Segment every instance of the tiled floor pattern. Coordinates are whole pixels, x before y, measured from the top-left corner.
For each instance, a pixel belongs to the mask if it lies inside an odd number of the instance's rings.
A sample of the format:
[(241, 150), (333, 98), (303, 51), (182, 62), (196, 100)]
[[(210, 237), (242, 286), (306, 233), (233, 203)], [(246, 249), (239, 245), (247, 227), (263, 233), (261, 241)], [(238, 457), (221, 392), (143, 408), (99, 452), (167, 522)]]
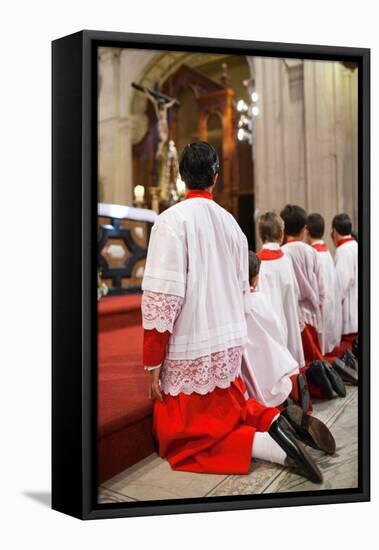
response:
[(257, 460), (253, 460), (250, 473), (246, 475), (212, 475), (173, 471), (165, 460), (153, 454), (104, 483), (99, 487), (99, 503), (125, 502), (211, 496), (242, 495), (264, 493), (288, 492), (337, 488), (352, 488), (357, 486), (357, 387), (347, 387), (347, 395), (344, 399), (336, 398), (331, 401), (319, 402), (314, 405), (314, 414), (328, 425), (336, 439), (337, 450), (334, 456), (328, 456), (316, 450), (306, 448), (315, 457), (325, 479), (321, 485), (316, 485), (280, 466)]

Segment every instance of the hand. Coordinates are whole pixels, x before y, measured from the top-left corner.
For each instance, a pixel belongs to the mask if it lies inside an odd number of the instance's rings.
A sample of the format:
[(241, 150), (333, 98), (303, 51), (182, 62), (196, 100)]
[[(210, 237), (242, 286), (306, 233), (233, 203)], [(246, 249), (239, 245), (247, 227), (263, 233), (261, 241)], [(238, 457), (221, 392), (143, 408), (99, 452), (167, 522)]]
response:
[(149, 394), (149, 398), (154, 401), (155, 400), (157, 400), (163, 402), (163, 397), (161, 392), (159, 380), (158, 382), (154, 382), (154, 380), (151, 384)]
[(163, 402), (163, 398), (160, 386), (160, 382), (159, 378), (160, 374), (160, 368), (150, 371), (151, 381), (151, 383), (149, 393), (149, 398), (153, 400), (157, 400)]

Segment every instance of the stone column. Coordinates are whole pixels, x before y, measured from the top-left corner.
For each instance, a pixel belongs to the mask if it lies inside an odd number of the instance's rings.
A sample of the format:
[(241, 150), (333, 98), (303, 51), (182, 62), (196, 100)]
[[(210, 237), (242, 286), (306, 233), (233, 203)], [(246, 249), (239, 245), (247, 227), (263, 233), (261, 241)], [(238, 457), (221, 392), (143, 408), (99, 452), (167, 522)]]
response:
[(115, 176), (115, 195), (118, 204), (122, 204), (131, 206), (133, 202), (133, 198), (132, 150), (132, 146), (134, 127), (134, 121), (131, 117), (120, 120), (118, 124), (117, 154)]
[(100, 91), (98, 101), (98, 153), (99, 191), (100, 199), (104, 202), (113, 203), (117, 202), (116, 182), (117, 156), (119, 129), (119, 80), (120, 76), (119, 69), (120, 50), (116, 48), (100, 48), (98, 57), (99, 69), (99, 77)]
[(254, 118), (253, 136), (254, 140), (255, 192), (255, 203), (259, 213), (273, 209), (279, 211), (289, 201), (305, 205), (306, 199), (305, 155), (304, 136), (303, 64), (301, 60), (289, 60), (274, 58), (254, 57), (254, 71), (255, 89), (258, 94), (259, 115)]
[(142, 113), (138, 116), (131, 114), (131, 103), (135, 93), (131, 85), (133, 80), (139, 80), (140, 75), (147, 63), (151, 61), (158, 53), (153, 51), (134, 50), (113, 48), (99, 48), (99, 72), (100, 90), (98, 104), (99, 134), (99, 156), (100, 200), (110, 203), (131, 205), (133, 200), (132, 155), (132, 144), (139, 141), (146, 130), (146, 122)]
[(256, 206), (260, 212), (274, 209), (278, 211), (288, 202), (299, 204), (309, 212), (319, 212), (325, 217), (326, 225), (325, 240), (331, 245), (329, 236), (332, 217), (343, 210), (351, 216), (356, 228), (357, 220), (357, 70), (352, 71), (338, 62), (253, 57), (255, 88), (259, 96), (259, 115), (254, 118), (254, 129), (255, 186)]
[(319, 212), (324, 216), (326, 224), (326, 241), (331, 244), (329, 236), (332, 218), (336, 213), (345, 212), (351, 216), (355, 227), (357, 222), (357, 96), (357, 74), (338, 62), (316, 61), (304, 61), (304, 81), (306, 137), (307, 176), (309, 193), (307, 208)]

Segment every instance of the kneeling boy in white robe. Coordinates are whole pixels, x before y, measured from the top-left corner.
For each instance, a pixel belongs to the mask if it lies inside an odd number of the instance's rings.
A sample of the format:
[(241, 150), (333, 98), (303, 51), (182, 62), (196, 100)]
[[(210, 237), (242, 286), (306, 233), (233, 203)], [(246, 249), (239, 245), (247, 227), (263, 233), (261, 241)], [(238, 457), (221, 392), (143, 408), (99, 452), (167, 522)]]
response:
[(285, 345), (297, 362), (301, 369), (305, 364), (301, 334), (303, 327), (299, 315), (300, 311), (298, 303), (299, 297), (299, 289), (293, 269), (291, 260), (283, 253), (281, 246), (284, 234), (284, 222), (276, 212), (268, 211), (259, 218), (258, 227), (259, 235), (262, 242), (262, 248), (257, 254), (262, 263), (260, 270), (258, 289), (265, 294), (280, 322), (280, 327), (285, 339)]
[(322, 320), (322, 310), (325, 294), (323, 273), (320, 259), (317, 252), (306, 244), (303, 240), (307, 219), (307, 215), (304, 209), (297, 205), (287, 204), (280, 214), (284, 222), (285, 243), (282, 247), (283, 252), (291, 260), (299, 291), (298, 301), (302, 326), (302, 336), (304, 354), (306, 361), (323, 360), (321, 348)]
[(337, 277), (340, 286), (342, 297), (342, 340), (353, 342), (358, 332), (358, 244), (355, 238), (351, 236), (352, 228), (352, 223), (350, 217), (346, 214), (339, 214), (334, 217), (332, 223), (332, 237), (336, 247), (335, 262)]
[(267, 406), (277, 406), (283, 404), (291, 394), (293, 387), (293, 380), (301, 377), (302, 389), (302, 406), (306, 411), (309, 406), (309, 396), (304, 377), (299, 374), (299, 365), (287, 348), (286, 340), (284, 336), (280, 321), (267, 297), (257, 289), (261, 259), (250, 250), (249, 255), (249, 276), (251, 288), (251, 292), (245, 296), (245, 312), (248, 336), (243, 355), (242, 373), (249, 395)]
[(322, 239), (324, 234), (325, 228), (324, 218), (318, 213), (308, 214), (305, 232), (305, 240), (309, 244), (316, 250), (321, 261), (321, 267), (323, 272), (325, 295), (322, 313), (323, 318), (321, 340), (323, 354), (329, 354), (340, 345), (342, 329), (342, 299), (333, 258), (326, 245)]

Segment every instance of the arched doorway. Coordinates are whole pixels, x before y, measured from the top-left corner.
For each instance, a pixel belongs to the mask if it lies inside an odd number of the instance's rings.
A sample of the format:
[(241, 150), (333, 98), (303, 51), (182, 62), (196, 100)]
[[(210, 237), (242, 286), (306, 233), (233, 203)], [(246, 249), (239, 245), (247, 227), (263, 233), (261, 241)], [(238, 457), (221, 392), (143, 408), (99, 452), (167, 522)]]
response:
[[(153, 86), (159, 79), (162, 91), (178, 98), (180, 102), (180, 108), (171, 110), (169, 116), (170, 133), (179, 153), (186, 144), (196, 139), (205, 139), (214, 145), (219, 154), (221, 162), (221, 170), (219, 182), (214, 198), (234, 215), (247, 236), (250, 248), (255, 248), (254, 211), (254, 172), (252, 148), (251, 144), (237, 139), (237, 121), (236, 104), (239, 99), (249, 100), (243, 81), (251, 78), (251, 66), (246, 57), (178, 52), (170, 52), (158, 56), (146, 69), (139, 81), (142, 85)], [(152, 161), (155, 130), (155, 115), (151, 105), (137, 91), (131, 99), (132, 114), (143, 113), (148, 119), (145, 136), (133, 145), (133, 185), (144, 183), (148, 189), (151, 184)], [(227, 64), (230, 82), (228, 86), (220, 82), (223, 62)], [(217, 98), (217, 92), (223, 97), (222, 101)], [(229, 115), (224, 114), (229, 109)]]

